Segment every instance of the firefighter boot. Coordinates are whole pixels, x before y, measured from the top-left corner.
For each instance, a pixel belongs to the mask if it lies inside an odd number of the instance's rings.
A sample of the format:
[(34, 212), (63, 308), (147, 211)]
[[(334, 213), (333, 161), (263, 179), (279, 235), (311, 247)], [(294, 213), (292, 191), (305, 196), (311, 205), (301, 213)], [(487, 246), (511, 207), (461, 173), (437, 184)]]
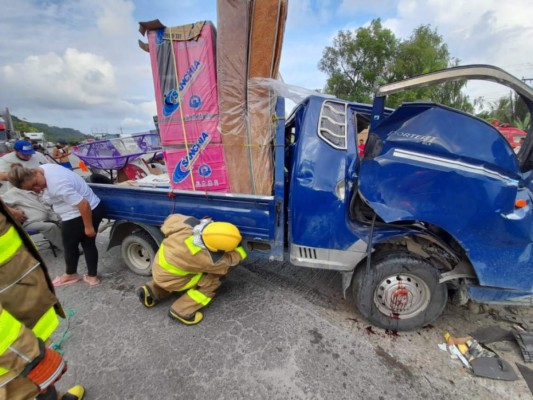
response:
[(152, 291), (148, 285), (144, 285), (137, 289), (137, 294), (141, 302), (145, 307), (150, 308), (154, 307), (157, 303), (157, 301)]
[(61, 398), (61, 400), (82, 400), (84, 396), (85, 391), (84, 387), (80, 385), (76, 385), (68, 390), (66, 394), (64, 394)]
[(173, 319), (177, 320), (187, 325), (194, 325), (200, 323), (203, 318), (203, 314), (199, 311), (197, 311), (192, 315), (188, 317), (184, 317), (175, 312), (172, 308), (169, 311), (169, 316)]

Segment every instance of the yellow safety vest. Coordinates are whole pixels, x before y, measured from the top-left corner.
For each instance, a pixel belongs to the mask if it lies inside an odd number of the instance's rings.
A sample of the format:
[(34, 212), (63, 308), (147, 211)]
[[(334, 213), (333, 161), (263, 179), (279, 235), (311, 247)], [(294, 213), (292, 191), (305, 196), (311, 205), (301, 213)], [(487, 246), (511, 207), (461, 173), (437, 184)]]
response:
[(4, 234), (0, 236), (0, 265), (3, 264), (14, 256), (23, 243), (15, 227), (11, 225)]
[[(187, 290), (187, 295), (196, 302), (205, 306), (210, 303), (212, 299), (194, 288), (203, 275), (203, 273), (196, 273), (183, 270), (169, 263), (164, 256), (164, 246), (162, 243), (159, 250), (159, 256), (158, 260), (160, 266), (169, 272), (180, 276), (195, 275), (189, 280), (190, 281), (178, 290), (183, 291)], [(192, 241), (192, 236), (185, 240), (186, 245), (193, 255), (202, 250), (199, 246), (194, 245)]]
[[(22, 323), (12, 316), (5, 308), (0, 314), (0, 356), (4, 354), (18, 338), (22, 329)], [(32, 330), (35, 335), (42, 340), (45, 341), (50, 337), (59, 324), (59, 321), (56, 312), (52, 306), (39, 320)], [(0, 366), (0, 377), (10, 371), (7, 368)]]
[(188, 289), (196, 285), (201, 278), (204, 273), (198, 273), (194, 272), (186, 271), (175, 266), (167, 261), (164, 256), (164, 246), (162, 243), (159, 250), (159, 254), (158, 261), (160, 266), (164, 269), (173, 274), (181, 276), (194, 275), (189, 281), (189, 282), (179, 289), (179, 291), (183, 291)]
[[(18, 338), (23, 324), (14, 317), (6, 310), (3, 310), (0, 314), (0, 355), (3, 355)], [(12, 224), (4, 234), (0, 236), (0, 266), (12, 258), (21, 247), (23, 243), (15, 227)], [(44, 341), (48, 339), (55, 330), (59, 324), (59, 320), (53, 306), (46, 313), (42, 315), (35, 325), (32, 330), (35, 335)], [(0, 376), (6, 374), (9, 370), (0, 366)]]

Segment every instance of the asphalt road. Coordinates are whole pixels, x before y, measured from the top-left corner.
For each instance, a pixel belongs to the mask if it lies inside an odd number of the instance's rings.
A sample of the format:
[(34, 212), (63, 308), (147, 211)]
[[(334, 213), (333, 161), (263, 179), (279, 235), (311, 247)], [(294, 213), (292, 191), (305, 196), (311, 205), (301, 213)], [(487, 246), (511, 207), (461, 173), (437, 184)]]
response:
[[(333, 272), (300, 268), (283, 263), (249, 260), (231, 270), (217, 296), (205, 310), (205, 319), (198, 326), (185, 326), (170, 319), (167, 315), (171, 300), (146, 310), (138, 300), (134, 290), (147, 280), (129, 271), (121, 258), (119, 247), (106, 251), (108, 237), (106, 231), (97, 237), (100, 254), (99, 272), (103, 283), (92, 287), (82, 282), (58, 288), (57, 293), (65, 308), (75, 315), (62, 322), (53, 339), (58, 343), (67, 331), (61, 345), (70, 368), (57, 386), (62, 389), (79, 382), (87, 387), (87, 399), (390, 399), (530, 399), (531, 393), (522, 377), (512, 383), (475, 377), (439, 348), (444, 332), (449, 331), (455, 336), (463, 336), (477, 328), (496, 325), (508, 328), (512, 325), (493, 316), (510, 314), (508, 309), (495, 309), (490, 313), (474, 314), (464, 307), (448, 306), (443, 316), (433, 325), (418, 332), (393, 334), (370, 326), (356, 311), (351, 300), (341, 298), (341, 276)], [(514, 366), (514, 361), (521, 361), (518, 345), (510, 342), (499, 342), (493, 348)], [(43, 252), (52, 278), (63, 271), (62, 253), (56, 257), (48, 250)], [(532, 320), (530, 308), (521, 308), (513, 315), (515, 319)], [(86, 272), (83, 256), (78, 271)]]

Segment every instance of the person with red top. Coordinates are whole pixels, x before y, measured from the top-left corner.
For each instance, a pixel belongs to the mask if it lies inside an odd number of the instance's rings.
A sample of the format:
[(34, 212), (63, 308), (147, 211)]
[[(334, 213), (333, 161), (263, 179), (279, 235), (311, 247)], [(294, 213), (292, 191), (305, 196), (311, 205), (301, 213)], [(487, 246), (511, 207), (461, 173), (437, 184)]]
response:
[(363, 139), (361, 139), (359, 140), (358, 151), (359, 157), (363, 157), (364, 156), (365, 144)]

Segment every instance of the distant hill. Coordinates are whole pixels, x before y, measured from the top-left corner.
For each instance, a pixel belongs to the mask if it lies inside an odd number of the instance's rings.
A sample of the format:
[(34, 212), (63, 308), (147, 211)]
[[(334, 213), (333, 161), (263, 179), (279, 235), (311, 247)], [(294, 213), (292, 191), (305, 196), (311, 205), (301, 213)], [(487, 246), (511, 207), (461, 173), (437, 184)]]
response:
[(26, 121), (20, 119), (13, 115), (12, 118), (14, 129), (22, 135), (25, 133), (34, 132), (44, 132), (45, 141), (55, 143), (59, 140), (62, 139), (66, 140), (69, 144), (76, 144), (87, 139), (86, 135), (79, 131), (71, 128), (63, 128), (54, 126), (50, 126), (46, 124)]

